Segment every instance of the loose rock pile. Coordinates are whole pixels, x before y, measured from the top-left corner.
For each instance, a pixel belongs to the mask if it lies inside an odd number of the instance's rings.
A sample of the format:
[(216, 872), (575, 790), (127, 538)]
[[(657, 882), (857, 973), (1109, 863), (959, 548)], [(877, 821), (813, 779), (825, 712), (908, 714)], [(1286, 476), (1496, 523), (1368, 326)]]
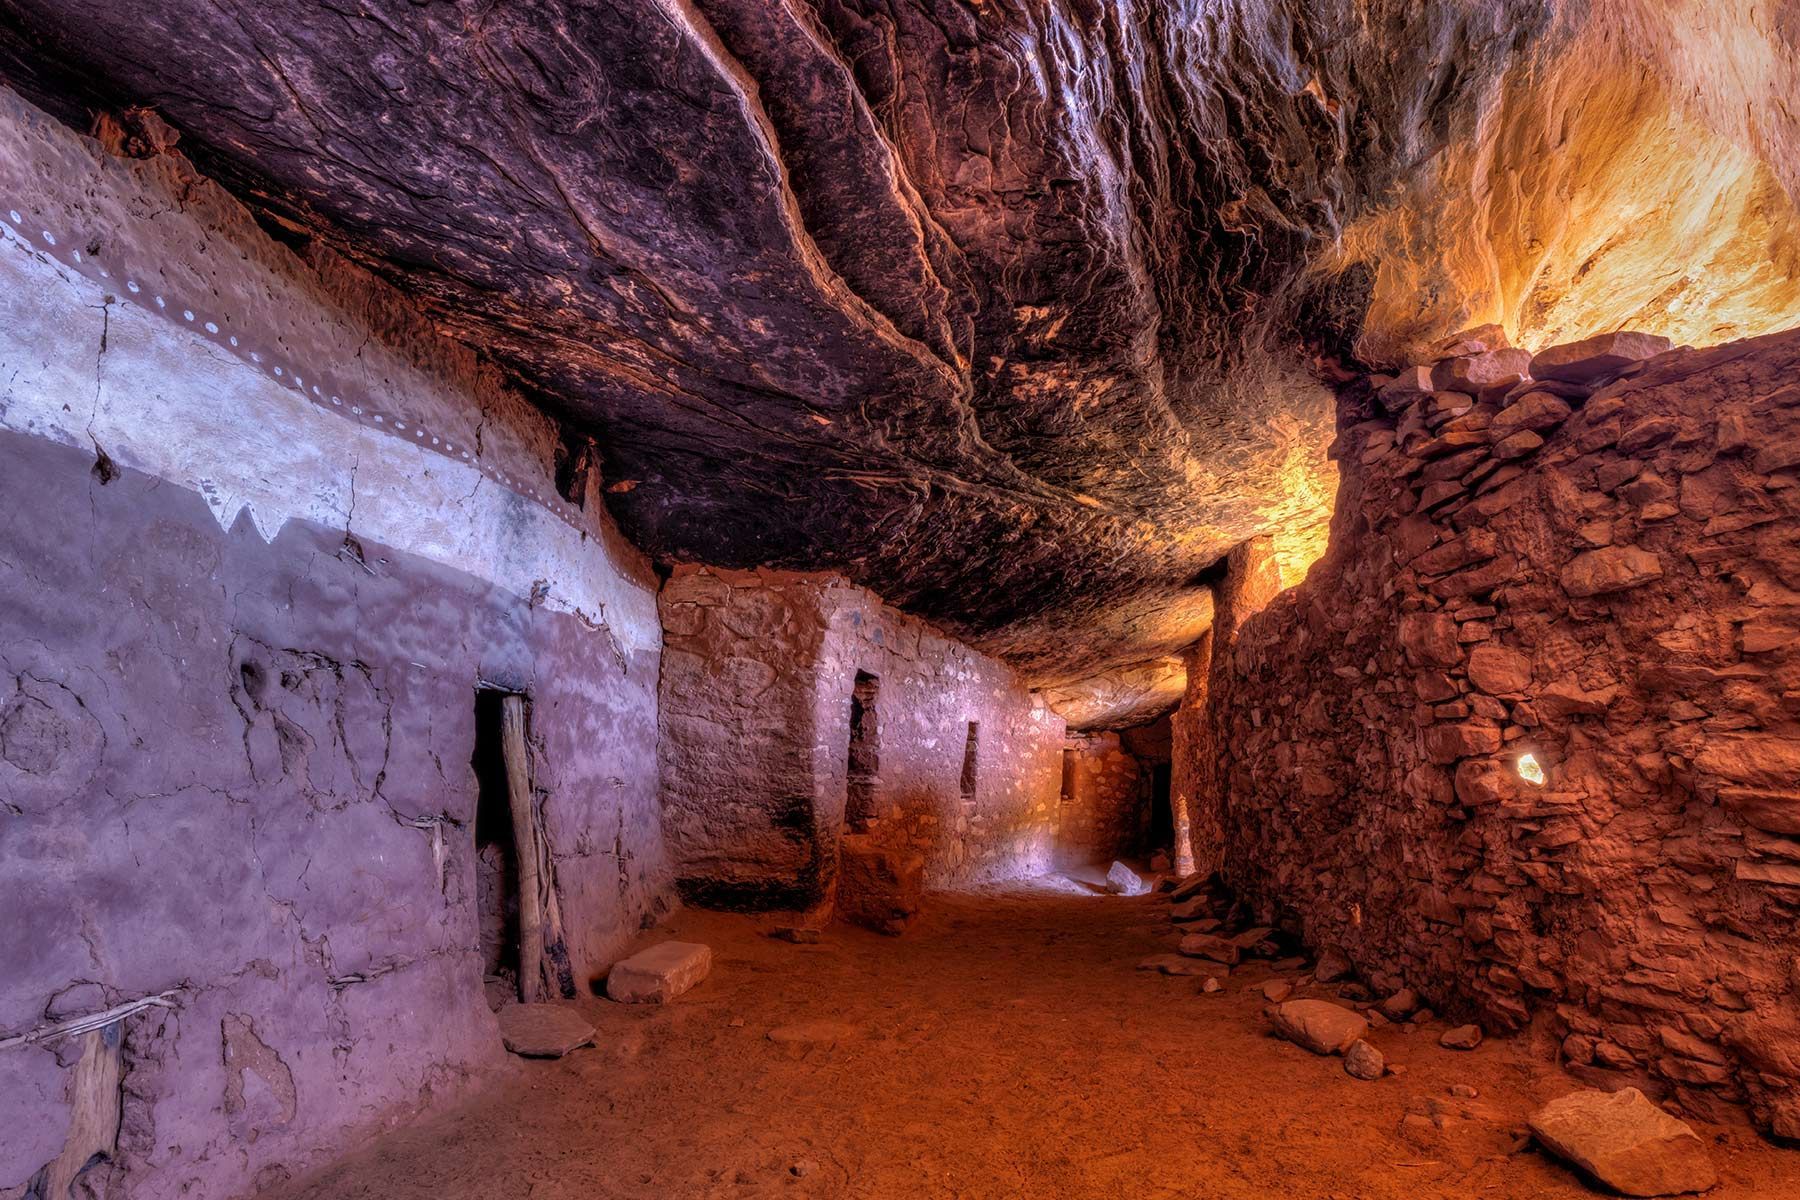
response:
[[(1527, 1127), (1539, 1144), (1603, 1187), (1630, 1196), (1666, 1196), (1705, 1190), (1718, 1181), (1706, 1148), (1690, 1127), (1655, 1105), (1635, 1088), (1614, 1092), (1579, 1090), (1549, 1103), (1530, 1116)], [(1377, 1030), (1396, 1025), (1407, 1034), (1436, 1019), (1412, 989), (1402, 987), (1377, 1000), (1341, 951), (1330, 947), (1319, 953), (1310, 973), (1298, 980), (1268, 979), (1260, 984), (1264, 1014), (1274, 1034), (1322, 1057), (1341, 1056), (1345, 1074), (1367, 1082), (1405, 1073), (1370, 1040)], [(1228, 901), (1217, 877), (1180, 884), (1170, 909), (1171, 925), (1181, 940), (1180, 954), (1155, 956), (1138, 965), (1176, 974), (1181, 963), (1198, 963), (1207, 971), (1202, 992), (1218, 993), (1245, 949), (1274, 969), (1298, 971), (1304, 961), (1294, 956), (1278, 958), (1283, 937), (1264, 925), (1242, 928), (1244, 912)], [(1400, 1137), (1464, 1164), (1518, 1152), (1528, 1144), (1517, 1119), (1477, 1102), (1477, 1089), (1458, 1083), (1444, 1096), (1413, 1096), (1399, 1122)], [(1467, 1051), (1482, 1045), (1483, 1031), (1475, 1024), (1444, 1029), (1437, 1041), (1443, 1048)], [(1206, 933), (1182, 932), (1202, 922), (1211, 927)], [(1296, 984), (1320, 994), (1295, 997)]]
[(1342, 950), (1383, 997), (1410, 986), (1493, 1032), (1521, 1030), (1537, 1011), (1551, 1014), (1569, 1070), (1600, 1088), (1634, 1087), (1685, 1112), (1717, 1118), (1742, 1103), (1767, 1132), (1800, 1139), (1800, 658), (1800, 331), (1696, 352), (1641, 335), (1613, 334), (1527, 356), (1485, 329), (1461, 338), (1433, 362), (1346, 390), (1333, 549), (1310, 576), (1243, 623), (1205, 710), (1226, 790), (1225, 873), (1254, 916)]

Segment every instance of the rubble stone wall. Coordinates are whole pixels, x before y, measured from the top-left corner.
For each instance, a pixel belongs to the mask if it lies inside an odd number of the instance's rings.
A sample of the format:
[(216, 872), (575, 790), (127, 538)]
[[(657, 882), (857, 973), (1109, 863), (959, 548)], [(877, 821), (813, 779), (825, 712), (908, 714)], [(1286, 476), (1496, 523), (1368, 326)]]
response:
[(1061, 802), (1056, 858), (1060, 866), (1073, 866), (1106, 861), (1128, 855), (1137, 849), (1144, 833), (1150, 769), (1123, 744), (1120, 733), (1108, 732), (1070, 738), (1067, 748), (1072, 760), (1065, 772), (1065, 789)]
[[(0, 92), (0, 512), (0, 974), (0, 1041), (155, 996), (159, 1002), (118, 1022), (124, 1067), (118, 1140), (81, 1179), (82, 1195), (251, 1196), (459, 1093), (506, 1058), (485, 997), (477, 930), (475, 695), (481, 685), (528, 692), (538, 792), (575, 980), (588, 984), (668, 892), (656, 801), (655, 744), (659, 638), (653, 573), (604, 522), (592, 480), (585, 509), (556, 497), (557, 431), (470, 355), (409, 316), (394, 296), (316, 248), (303, 259), (266, 238), (236, 204), (172, 155), (120, 161)], [(76, 1035), (0, 1047), (0, 1194), (19, 1196), (74, 1137), (71, 1097), (85, 1040)]]
[(1720, 1117), (1744, 1103), (1762, 1128), (1800, 1138), (1800, 402), (1800, 332), (1631, 361), (1641, 353), (1576, 352), (1530, 356), (1463, 346), (1454, 359), (1345, 392), (1336, 455), (1344, 469), (1330, 550), (1308, 579), (1245, 620), (1203, 713), (1225, 773), (1223, 863), (1228, 880), (1265, 916), (1346, 953), (1377, 987), (1411, 986), (1435, 1005), (1509, 1032), (1531, 1025), (1558, 1038), (1568, 1069), (1600, 1084), (1634, 1083), (1695, 1113)]
[[(808, 908), (830, 899), (849, 783), (851, 700), (858, 671), (875, 677), (873, 808), (865, 829), (879, 844), (923, 855), (928, 886), (1034, 875), (1049, 868), (1060, 782), (1063, 724), (1010, 670), (833, 575), (679, 567), (666, 583), (660, 599), (664, 630), (662, 771), (665, 823), (684, 894), (699, 902), (758, 908)], [(971, 722), (976, 726), (973, 767), (964, 777)]]

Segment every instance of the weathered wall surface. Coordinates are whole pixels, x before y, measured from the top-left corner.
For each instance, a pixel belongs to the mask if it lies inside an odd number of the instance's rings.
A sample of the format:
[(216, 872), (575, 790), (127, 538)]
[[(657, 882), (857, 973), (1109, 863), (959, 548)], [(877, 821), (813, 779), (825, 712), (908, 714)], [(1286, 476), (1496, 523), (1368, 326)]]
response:
[(1148, 781), (1145, 766), (1122, 743), (1119, 733), (1111, 732), (1070, 738), (1057, 840), (1057, 862), (1063, 866), (1089, 864), (1124, 856), (1137, 849), (1143, 834)]
[[(1491, 357), (1438, 370), (1438, 391), (1414, 372), (1384, 389), (1382, 409), (1346, 398), (1347, 429), (1336, 449), (1345, 471), (1329, 554), (1308, 579), (1244, 622), (1227, 666), (1212, 674), (1209, 725), (1226, 774), (1224, 871), (1255, 904), (1319, 945), (1340, 945), (1378, 986), (1411, 985), (1438, 1007), (1475, 1013), (1488, 1027), (1513, 1031), (1535, 1020), (1560, 1037), (1569, 1069), (1599, 1082), (1636, 1082), (1694, 1112), (1718, 1114), (1742, 1100), (1766, 1130), (1800, 1137), (1800, 532), (1800, 331), (1704, 350), (1667, 352), (1593, 392), (1569, 370), (1561, 381), (1511, 387)], [(1519, 776), (1525, 753), (1543, 766), (1541, 786)]]
[[(875, 775), (869, 832), (883, 844), (915, 850), (926, 858), (926, 882), (934, 886), (1035, 874), (1048, 868), (1055, 825), (1063, 725), (1009, 670), (833, 576), (678, 567), (659, 598), (664, 624), (662, 768), (666, 827), (684, 893), (701, 902), (804, 909), (829, 897), (838, 838), (844, 829), (851, 731), (850, 702), (858, 671), (878, 680), (874, 705)], [(970, 722), (977, 725), (974, 770), (964, 779)]]
[[(242, 211), (172, 156), (116, 161), (0, 92), (0, 511), (0, 727), (0, 1038), (163, 992), (169, 1003), (124, 1019), (123, 1113), (117, 1149), (86, 1178), (107, 1196), (246, 1195), (341, 1150), (357, 1135), (447, 1098), (505, 1057), (483, 994), (475, 905), (474, 693), (479, 683), (529, 691), (538, 789), (577, 980), (597, 974), (667, 887), (656, 800), (655, 723), (659, 636), (652, 575), (627, 546), (552, 488), (555, 430), (462, 352), (406, 319), (390, 296), (318, 253), (304, 262), (261, 235)], [(25, 1187), (65, 1144), (78, 1040), (0, 1047), (0, 1195)]]

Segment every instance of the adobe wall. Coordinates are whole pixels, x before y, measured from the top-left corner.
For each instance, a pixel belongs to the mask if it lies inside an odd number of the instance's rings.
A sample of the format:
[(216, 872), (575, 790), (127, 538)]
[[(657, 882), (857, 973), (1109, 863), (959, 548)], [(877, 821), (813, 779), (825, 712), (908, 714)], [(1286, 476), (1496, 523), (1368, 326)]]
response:
[[(248, 1195), (341, 1152), (363, 1134), (447, 1101), (506, 1059), (484, 996), (475, 904), (474, 693), (482, 684), (529, 691), (539, 793), (576, 980), (585, 985), (664, 900), (669, 875), (658, 825), (655, 748), (659, 641), (654, 575), (607, 527), (593, 492), (569, 504), (553, 488), (557, 431), (466, 353), (408, 316), (401, 302), (319, 249), (302, 258), (268, 240), (237, 205), (172, 155), (118, 160), (0, 91), (0, 483), (0, 709), (0, 1040), (151, 996), (164, 1002), (123, 1019), (123, 1113), (117, 1150), (85, 1182), (136, 1198)], [(64, 1147), (79, 1038), (0, 1047), (0, 1194), (25, 1187)]]
[[(1703, 350), (1665, 353), (1603, 387), (1526, 383), (1476, 401), (1409, 373), (1372, 402), (1367, 387), (1346, 394), (1336, 455), (1344, 471), (1329, 553), (1307, 580), (1244, 621), (1203, 715), (1224, 774), (1224, 873), (1256, 908), (1319, 946), (1340, 946), (1377, 987), (1412, 986), (1439, 1009), (1477, 1017), (1492, 1031), (1535, 1026), (1557, 1037), (1570, 1071), (1602, 1084), (1635, 1083), (1695, 1113), (1718, 1115), (1745, 1101), (1763, 1129), (1800, 1138), (1800, 571), (1800, 331)], [(1543, 766), (1541, 787), (1520, 777), (1524, 753)]]
[[(941, 886), (1035, 875), (1049, 869), (1060, 786), (1063, 723), (1002, 664), (881, 603), (877, 597), (832, 575), (679, 567), (665, 584), (660, 601), (664, 627), (662, 772), (665, 822), (683, 893), (698, 902), (757, 908), (809, 908), (830, 898), (848, 786), (851, 696), (858, 670), (877, 677), (876, 728), (878, 764), (871, 831), (884, 844), (923, 855), (927, 885)], [(963, 792), (963, 766), (969, 722), (979, 725), (972, 793)]]

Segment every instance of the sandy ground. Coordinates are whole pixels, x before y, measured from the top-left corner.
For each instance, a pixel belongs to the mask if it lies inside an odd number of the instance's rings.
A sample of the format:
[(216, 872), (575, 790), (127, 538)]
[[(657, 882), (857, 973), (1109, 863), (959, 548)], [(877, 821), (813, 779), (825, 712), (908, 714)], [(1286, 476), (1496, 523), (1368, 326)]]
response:
[[(1063, 885), (934, 898), (915, 929), (897, 940), (838, 925), (813, 946), (762, 937), (751, 918), (683, 910), (642, 942), (674, 937), (711, 944), (716, 964), (707, 982), (670, 1006), (620, 1006), (597, 998), (578, 1002), (600, 1028), (596, 1045), (556, 1062), (526, 1062), (472, 1103), (384, 1137), (327, 1171), (280, 1193), (284, 1200), (659, 1197), (1078, 1198), (1093, 1197), (1322, 1200), (1590, 1197), (1597, 1194), (1525, 1141), (1523, 1119), (1535, 1104), (1578, 1086), (1522, 1043), (1491, 1040), (1471, 1053), (1439, 1048), (1436, 1027), (1376, 1032), (1370, 1039), (1406, 1072), (1371, 1083), (1266, 1032), (1259, 985), (1274, 975), (1266, 964), (1238, 968), (1221, 994), (1201, 995), (1197, 981), (1135, 970), (1141, 957), (1173, 949), (1165, 899), (1083, 895)], [(1774, 1149), (1745, 1128), (1700, 1128), (1725, 1179), (1714, 1199), (1800, 1197), (1800, 1151)], [(810, 1021), (829, 1023), (813, 1044), (780, 1045), (769, 1031)], [(1475, 1086), (1478, 1099), (1453, 1099), (1452, 1084)]]

